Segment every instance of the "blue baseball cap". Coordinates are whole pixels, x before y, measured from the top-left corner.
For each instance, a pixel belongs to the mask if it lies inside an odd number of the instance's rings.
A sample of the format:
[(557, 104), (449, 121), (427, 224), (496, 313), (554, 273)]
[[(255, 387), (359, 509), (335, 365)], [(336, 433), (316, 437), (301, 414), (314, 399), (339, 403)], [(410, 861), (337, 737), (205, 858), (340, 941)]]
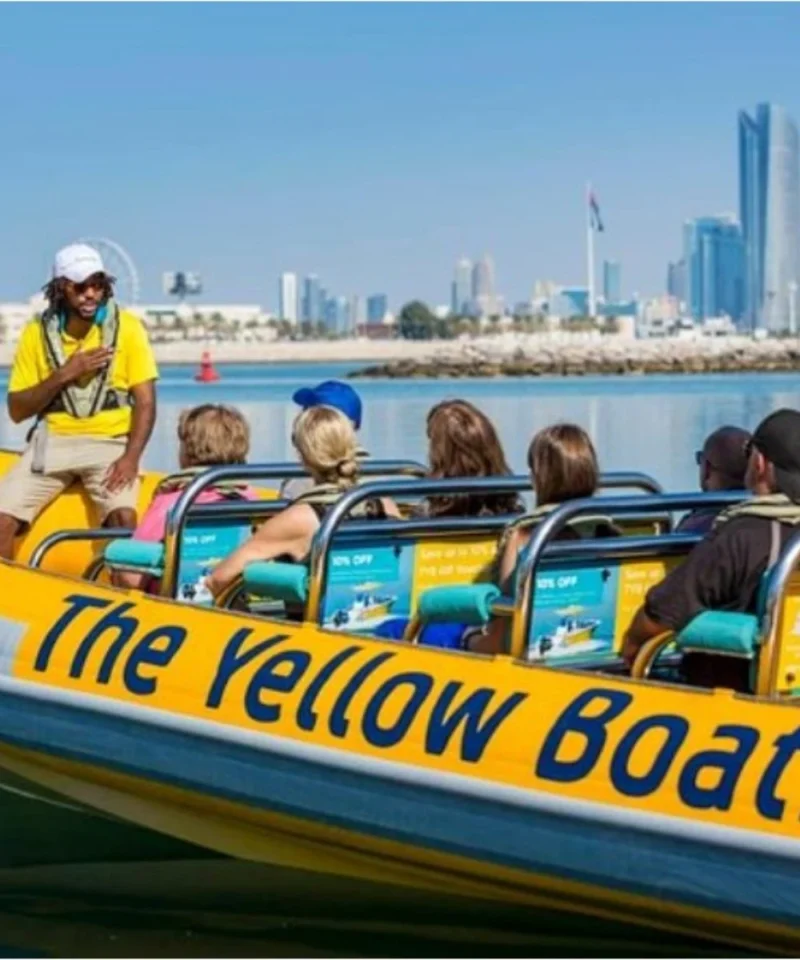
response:
[(362, 404), (358, 393), (348, 384), (333, 380), (323, 382), (312, 388), (302, 388), (294, 393), (293, 398), (294, 402), (305, 409), (317, 406), (327, 406), (337, 409), (351, 420), (356, 429), (360, 429), (362, 414)]

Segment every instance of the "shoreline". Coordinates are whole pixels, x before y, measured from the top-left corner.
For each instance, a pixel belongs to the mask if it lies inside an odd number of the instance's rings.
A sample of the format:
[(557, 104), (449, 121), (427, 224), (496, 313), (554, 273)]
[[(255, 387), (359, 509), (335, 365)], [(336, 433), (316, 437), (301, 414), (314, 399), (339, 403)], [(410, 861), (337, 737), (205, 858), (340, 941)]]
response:
[[(205, 341), (174, 341), (152, 345), (159, 365), (199, 367), (202, 353), (208, 349), (214, 364), (282, 365), (311, 363), (348, 364), (355, 368), (346, 374), (353, 378), (426, 379), (449, 378), (626, 376), (759, 372), (785, 373), (800, 370), (800, 338), (755, 340), (745, 336), (643, 339), (593, 334), (522, 334), (502, 333), (482, 337), (434, 341), (353, 339), (329, 341), (226, 341), (212, 344)], [(0, 344), (0, 368), (10, 368), (16, 344)]]

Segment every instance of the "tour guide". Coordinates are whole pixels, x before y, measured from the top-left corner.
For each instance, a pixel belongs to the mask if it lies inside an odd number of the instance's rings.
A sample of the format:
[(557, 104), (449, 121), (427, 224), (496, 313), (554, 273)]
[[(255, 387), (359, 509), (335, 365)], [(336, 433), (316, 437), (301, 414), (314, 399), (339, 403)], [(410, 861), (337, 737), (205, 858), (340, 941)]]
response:
[(14, 537), (75, 479), (79, 479), (98, 511), (102, 524), (132, 528), (136, 523), (140, 460), (151, 433), (156, 413), (155, 384), (158, 372), (146, 332), (138, 317), (118, 307), (113, 298), (113, 278), (106, 273), (100, 254), (88, 245), (74, 243), (56, 254), (52, 280), (43, 288), (48, 304), (41, 318), (32, 319), (24, 329), (15, 355), (9, 384), (8, 411), (15, 424), (36, 416), (23, 456), (0, 481), (0, 558), (12, 557)]

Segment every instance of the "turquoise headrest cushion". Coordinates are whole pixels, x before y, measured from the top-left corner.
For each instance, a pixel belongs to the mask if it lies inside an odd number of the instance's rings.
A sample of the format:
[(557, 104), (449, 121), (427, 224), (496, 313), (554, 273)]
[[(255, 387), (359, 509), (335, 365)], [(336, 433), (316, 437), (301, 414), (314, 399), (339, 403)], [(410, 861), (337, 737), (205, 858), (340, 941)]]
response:
[(105, 548), (103, 556), (107, 566), (129, 569), (158, 576), (163, 575), (165, 551), (162, 543), (139, 540), (132, 538), (110, 540)]
[(755, 615), (737, 612), (713, 611), (704, 611), (696, 616), (675, 637), (676, 645), (681, 649), (690, 649), (712, 653), (751, 658), (754, 654), (758, 644), (759, 620)]
[(308, 593), (308, 569), (304, 564), (300, 564), (272, 561), (250, 563), (246, 566), (243, 575), (243, 582), (247, 592), (255, 595), (298, 604), (305, 604)]
[(478, 626), (485, 624), (491, 619), (491, 604), (502, 595), (500, 590), (495, 584), (472, 584), (435, 587), (425, 591), (419, 598), (418, 607), (418, 615), (424, 623), (438, 622), (452, 622)]

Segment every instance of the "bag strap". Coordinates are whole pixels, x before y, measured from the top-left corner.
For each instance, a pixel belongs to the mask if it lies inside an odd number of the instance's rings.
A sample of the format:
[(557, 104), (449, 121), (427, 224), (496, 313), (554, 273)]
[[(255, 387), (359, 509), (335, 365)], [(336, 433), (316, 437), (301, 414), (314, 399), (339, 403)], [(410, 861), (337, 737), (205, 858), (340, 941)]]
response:
[(106, 389), (118, 342), (120, 321), (119, 310), (115, 301), (109, 300), (105, 306), (110, 310), (111, 316), (106, 316), (103, 323), (103, 345), (112, 348), (112, 358), (101, 371), (98, 378), (100, 382), (97, 387), (88, 416), (93, 417), (98, 411), (102, 399), (104, 405), (107, 394)]
[(780, 530), (780, 522), (774, 519), (770, 524), (770, 551), (768, 561), (767, 569), (770, 569), (777, 562), (780, 552), (781, 543)]

